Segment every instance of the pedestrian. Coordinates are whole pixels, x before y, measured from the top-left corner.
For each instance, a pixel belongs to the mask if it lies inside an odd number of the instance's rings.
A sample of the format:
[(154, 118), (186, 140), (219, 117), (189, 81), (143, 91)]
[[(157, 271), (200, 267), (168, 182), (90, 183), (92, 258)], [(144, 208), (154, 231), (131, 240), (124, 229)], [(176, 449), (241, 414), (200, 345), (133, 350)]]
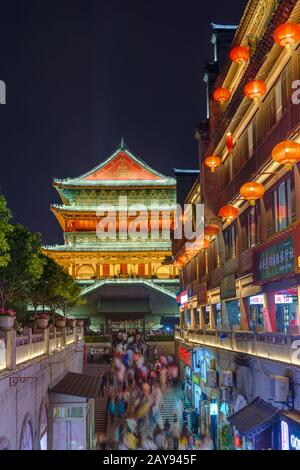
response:
[(178, 451), (180, 433), (180, 429), (178, 420), (175, 418), (171, 426), (170, 432), (170, 436), (172, 440), (173, 444), (173, 449)]
[(116, 402), (114, 397), (109, 398), (108, 411), (111, 421), (111, 423), (113, 423), (116, 412)]
[(95, 352), (93, 348), (94, 347), (90, 347), (89, 352), (90, 361), (93, 362), (94, 362), (94, 356)]
[(191, 416), (191, 418), (192, 432), (197, 435), (199, 431), (199, 415), (195, 407), (192, 411)]

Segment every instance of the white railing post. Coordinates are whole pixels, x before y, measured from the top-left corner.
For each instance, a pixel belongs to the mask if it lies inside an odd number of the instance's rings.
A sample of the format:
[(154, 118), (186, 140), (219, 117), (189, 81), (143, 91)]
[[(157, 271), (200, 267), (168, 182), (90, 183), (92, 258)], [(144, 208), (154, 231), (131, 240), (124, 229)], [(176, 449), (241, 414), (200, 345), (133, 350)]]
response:
[(15, 370), (16, 368), (16, 331), (14, 330), (8, 330), (6, 334), (6, 368), (9, 370)]
[(49, 328), (45, 328), (47, 329), (44, 329), (44, 354), (48, 355), (50, 350), (49, 333)]
[(32, 356), (32, 329), (30, 328), (24, 328), (23, 331), (23, 335), (28, 336), (28, 356), (30, 360)]

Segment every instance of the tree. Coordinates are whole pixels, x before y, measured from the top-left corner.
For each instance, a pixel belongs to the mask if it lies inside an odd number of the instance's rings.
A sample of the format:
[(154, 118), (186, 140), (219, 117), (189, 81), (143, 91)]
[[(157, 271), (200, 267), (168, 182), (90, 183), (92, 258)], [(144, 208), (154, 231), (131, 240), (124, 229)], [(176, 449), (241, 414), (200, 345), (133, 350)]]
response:
[(3, 195), (0, 195), (0, 267), (5, 267), (8, 263), (10, 258), (9, 253), (9, 244), (7, 239), (8, 235), (13, 231), (13, 227), (10, 223), (11, 215), (11, 211), (7, 207), (6, 200)]
[(12, 225), (12, 230), (7, 234), (7, 238), (9, 259), (6, 266), (0, 266), (0, 308), (5, 308), (8, 303), (18, 302), (28, 298), (28, 294), (30, 290), (39, 280), (43, 272), (44, 259), (41, 256), (41, 249), (40, 234), (29, 232), (26, 228), (19, 224)]
[(41, 255), (44, 263), (43, 272), (38, 282), (32, 286), (28, 297), (32, 304), (36, 314), (38, 307), (42, 307), (44, 312), (46, 306), (48, 307), (54, 312), (62, 311), (65, 317), (73, 306), (83, 303), (83, 301), (80, 296), (80, 287), (76, 284), (74, 282), (73, 278), (66, 272), (64, 268), (59, 265), (52, 259), (44, 255)]
[(61, 268), (60, 278), (54, 290), (53, 307), (54, 311), (58, 310), (62, 311), (65, 317), (75, 305), (79, 305), (84, 303), (84, 301), (80, 295), (81, 291), (79, 285), (75, 283), (72, 277), (66, 272)]
[(62, 273), (61, 272), (62, 268), (52, 259), (42, 254), (40, 254), (43, 261), (43, 272), (37, 283), (32, 286), (29, 292), (28, 299), (32, 304), (32, 305), (36, 314), (38, 307), (42, 307), (44, 313), (46, 307), (53, 306), (55, 302), (56, 298), (56, 290), (61, 280)]

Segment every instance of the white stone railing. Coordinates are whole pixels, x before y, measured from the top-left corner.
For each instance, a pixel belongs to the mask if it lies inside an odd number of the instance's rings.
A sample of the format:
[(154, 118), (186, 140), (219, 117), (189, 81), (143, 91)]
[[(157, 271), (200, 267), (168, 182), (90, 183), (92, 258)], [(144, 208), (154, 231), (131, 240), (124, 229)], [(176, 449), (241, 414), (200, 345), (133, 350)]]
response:
[(24, 328), (22, 336), (17, 336), (15, 330), (0, 331), (0, 370), (13, 370), (18, 365), (35, 358), (66, 347), (71, 344), (83, 339), (84, 335), (83, 328), (79, 327), (71, 328), (57, 328), (54, 327), (43, 330), (34, 330), (34, 334), (31, 328)]
[(241, 331), (190, 330), (182, 329), (176, 329), (175, 334), (175, 339), (210, 347), (214, 347), (227, 350), (259, 357), (271, 360), (283, 362), (300, 366), (300, 335), (287, 335), (280, 333)]

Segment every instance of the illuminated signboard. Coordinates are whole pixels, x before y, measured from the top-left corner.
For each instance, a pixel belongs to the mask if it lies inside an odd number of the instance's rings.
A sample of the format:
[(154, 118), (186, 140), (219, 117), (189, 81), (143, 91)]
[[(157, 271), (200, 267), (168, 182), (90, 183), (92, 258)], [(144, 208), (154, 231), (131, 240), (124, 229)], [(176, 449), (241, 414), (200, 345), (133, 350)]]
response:
[(182, 362), (190, 367), (191, 367), (191, 351), (184, 349), (186, 348), (180, 347), (179, 350), (179, 357)]
[(210, 415), (213, 416), (217, 416), (218, 414), (218, 405), (216, 401), (211, 401), (210, 404)]
[(182, 306), (187, 306), (188, 304), (188, 291), (186, 290), (182, 292), (177, 296), (177, 304), (181, 305)]
[(275, 242), (270, 246), (268, 246), (255, 252), (255, 266), (257, 267), (255, 275), (255, 280), (260, 281), (268, 280), (295, 272), (295, 250), (294, 237), (290, 236), (283, 240)]
[(289, 450), (289, 430), (288, 425), (285, 421), (281, 421), (281, 434), (282, 450)]
[(200, 378), (197, 376), (193, 374), (193, 381), (196, 385), (200, 385)]
[(293, 299), (292, 296), (288, 295), (275, 295), (275, 304), (288, 304), (293, 303)]
[(250, 305), (262, 305), (263, 303), (263, 295), (258, 295), (250, 297)]
[(299, 433), (297, 436), (293, 429), (293, 426), (289, 427), (288, 423), (285, 421), (281, 421), (281, 446), (282, 450), (296, 450), (300, 451), (300, 438)]

